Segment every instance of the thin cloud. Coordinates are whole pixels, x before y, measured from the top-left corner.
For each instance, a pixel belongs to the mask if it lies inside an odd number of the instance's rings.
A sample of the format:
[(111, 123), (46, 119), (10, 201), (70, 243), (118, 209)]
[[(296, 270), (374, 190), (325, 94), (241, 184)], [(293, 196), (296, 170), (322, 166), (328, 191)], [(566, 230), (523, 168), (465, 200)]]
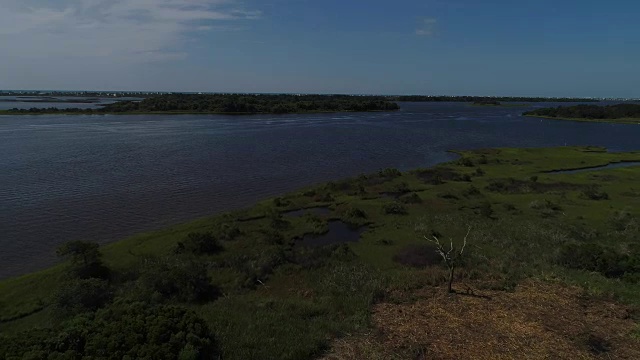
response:
[(421, 36), (427, 36), (429, 37), (434, 35), (437, 27), (438, 20), (434, 18), (426, 18), (421, 21), (419, 27), (415, 30), (416, 35)]
[[(3, 10), (0, 14), (0, 42), (11, 49), (10, 58), (45, 59), (52, 60), (59, 56), (67, 58), (109, 57), (110, 61), (131, 62), (180, 59), (188, 56), (181, 47), (188, 40), (191, 33), (216, 30), (223, 28), (228, 29), (234, 22), (258, 19), (262, 15), (259, 10), (244, 8), (238, 1), (230, 0), (65, 0), (59, 1), (35, 0), (0, 0)], [(0, 66), (6, 66), (7, 56), (0, 60)]]

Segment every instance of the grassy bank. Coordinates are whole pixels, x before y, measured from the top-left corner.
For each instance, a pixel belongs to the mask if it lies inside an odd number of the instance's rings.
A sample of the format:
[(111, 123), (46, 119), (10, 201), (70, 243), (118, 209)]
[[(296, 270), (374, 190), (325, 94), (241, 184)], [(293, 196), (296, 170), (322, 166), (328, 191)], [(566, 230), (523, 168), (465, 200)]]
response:
[(580, 122), (601, 123), (606, 123), (627, 124), (640, 124), (640, 118), (631, 118), (609, 119), (597, 119), (575, 118), (569, 118), (549, 116), (537, 115), (523, 115), (527, 117), (546, 119), (555, 120), (576, 121)]
[[(220, 353), (224, 359), (254, 359), (355, 358), (348, 355), (365, 348), (367, 358), (412, 358), (442, 349), (435, 340), (412, 335), (413, 327), (437, 329), (442, 320), (473, 310), (473, 323), (492, 325), (496, 312), (522, 308), (531, 297), (554, 293), (563, 303), (544, 295), (546, 300), (557, 305), (558, 314), (573, 311), (578, 294), (586, 304), (606, 301), (629, 310), (615, 341), (604, 337), (592, 323), (585, 323), (577, 330), (568, 329), (583, 320), (578, 317), (570, 324), (543, 325), (547, 332), (531, 333), (542, 348), (555, 339), (566, 341), (568, 352), (589, 351), (591, 344), (606, 341), (607, 354), (620, 354), (639, 345), (632, 330), (640, 302), (640, 239), (638, 235), (640, 224), (640, 166), (569, 174), (554, 174), (547, 171), (602, 166), (612, 162), (640, 161), (640, 153), (611, 153), (596, 147), (566, 147), (541, 149), (489, 149), (459, 152), (459, 160), (430, 168), (401, 173), (393, 169), (311, 187), (261, 202), (252, 207), (125, 239), (101, 248), (103, 262), (110, 274), (103, 284), (109, 296), (91, 310), (63, 296), (78, 283), (70, 280), (73, 263), (65, 263), (47, 270), (0, 282), (0, 337), (0, 344), (27, 338), (44, 339), (48, 328), (58, 334), (75, 334), (79, 328), (95, 330), (81, 320), (89, 318), (95, 323), (118, 324), (109, 313), (141, 313), (139, 302), (163, 315), (168, 306), (187, 310), (203, 323), (190, 329), (207, 327), (213, 342), (202, 342), (204, 335), (195, 332), (189, 346), (200, 349), (194, 353), (178, 348), (184, 358), (201, 358)], [(459, 245), (470, 227), (468, 243), (454, 278), (455, 294), (445, 294), (447, 272), (426, 236)], [(313, 236), (325, 235), (334, 220), (365, 230), (358, 241), (322, 247), (300, 246), (301, 240), (313, 242)], [(461, 358), (452, 350), (438, 353), (445, 358)], [(114, 345), (114, 334), (98, 332)], [(525, 352), (532, 343), (521, 341), (518, 348)], [(301, 216), (289, 215), (289, 211), (307, 209)], [(497, 340), (477, 337), (480, 344)], [(38, 332), (20, 333), (33, 328), (45, 329)], [(337, 235), (333, 240), (350, 237), (346, 233)]]

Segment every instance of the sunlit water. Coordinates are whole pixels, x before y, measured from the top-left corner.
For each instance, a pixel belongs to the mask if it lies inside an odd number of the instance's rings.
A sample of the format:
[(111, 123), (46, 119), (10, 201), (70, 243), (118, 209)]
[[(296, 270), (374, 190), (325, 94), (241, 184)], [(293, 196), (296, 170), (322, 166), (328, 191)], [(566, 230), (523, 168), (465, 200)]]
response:
[[(55, 262), (54, 248), (64, 241), (80, 239), (106, 242), (202, 216), (247, 206), (258, 200), (312, 184), (392, 167), (403, 170), (436, 164), (453, 158), (446, 150), (485, 147), (537, 147), (567, 145), (601, 145), (615, 151), (640, 149), (640, 125), (620, 125), (543, 120), (518, 116), (528, 108), (477, 107), (455, 103), (405, 104), (400, 112), (378, 113), (237, 116), (53, 116), (0, 116), (0, 269), (0, 278), (16, 275), (44, 267)], [(551, 104), (534, 104), (538, 107)]]

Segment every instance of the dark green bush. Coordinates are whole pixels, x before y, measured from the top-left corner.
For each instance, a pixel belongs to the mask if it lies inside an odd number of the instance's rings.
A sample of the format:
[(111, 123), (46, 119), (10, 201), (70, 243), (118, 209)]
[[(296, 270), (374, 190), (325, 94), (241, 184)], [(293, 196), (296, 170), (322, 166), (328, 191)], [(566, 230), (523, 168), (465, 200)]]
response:
[(191, 253), (196, 255), (205, 254), (215, 254), (223, 250), (223, 249), (218, 240), (210, 233), (206, 233), (192, 232), (194, 233), (189, 233), (185, 239), (177, 244), (175, 252), (178, 253)]
[(583, 190), (581, 194), (583, 198), (584, 198), (592, 200), (608, 200), (609, 196), (607, 192), (601, 191), (596, 187), (595, 186), (591, 186), (584, 190)]
[(94, 278), (106, 279), (110, 277), (110, 270), (104, 264), (102, 260), (102, 255), (99, 250), (99, 245), (96, 243), (81, 241), (72, 241), (64, 244), (57, 248), (56, 252), (59, 257), (65, 257), (70, 259), (70, 264), (68, 268), (68, 275), (73, 278), (85, 279)]
[(414, 193), (410, 193), (402, 196), (398, 199), (403, 203), (408, 204), (417, 204), (422, 202), (422, 200), (418, 194)]
[(394, 203), (385, 204), (383, 207), (383, 210), (385, 214), (389, 214), (404, 215), (408, 213), (407, 210), (402, 204), (394, 202)]
[(95, 313), (76, 317), (61, 325), (50, 329), (36, 329), (10, 336), (0, 337), (0, 359), (156, 359), (160, 360), (178, 359), (193, 360), (218, 359), (219, 354), (213, 336), (206, 323), (190, 311), (172, 306), (150, 306), (145, 303), (129, 303), (119, 302), (107, 308), (101, 309)]
[(88, 279), (75, 279), (61, 283), (60, 287), (56, 290), (53, 296), (53, 307), (55, 316), (59, 318), (63, 318), (87, 312), (92, 312), (105, 305), (111, 300), (112, 294), (106, 280), (94, 278)]
[(177, 257), (170, 257), (161, 259), (148, 259), (142, 269), (138, 281), (141, 299), (153, 299), (159, 302), (170, 300), (176, 300), (182, 302), (201, 302), (214, 299), (219, 295), (219, 290), (211, 284), (206, 265), (189, 258)]

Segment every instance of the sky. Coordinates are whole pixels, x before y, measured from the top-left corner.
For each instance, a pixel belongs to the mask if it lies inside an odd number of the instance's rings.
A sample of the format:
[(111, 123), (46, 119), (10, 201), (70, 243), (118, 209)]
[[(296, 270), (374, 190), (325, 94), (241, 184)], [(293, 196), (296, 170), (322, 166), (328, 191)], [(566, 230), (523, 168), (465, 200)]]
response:
[(0, 89), (168, 91), (387, 94), (624, 97), (640, 98), (640, 2), (635, 0), (548, 0), (526, 1), (490, 0), (93, 0), (0, 0)]

